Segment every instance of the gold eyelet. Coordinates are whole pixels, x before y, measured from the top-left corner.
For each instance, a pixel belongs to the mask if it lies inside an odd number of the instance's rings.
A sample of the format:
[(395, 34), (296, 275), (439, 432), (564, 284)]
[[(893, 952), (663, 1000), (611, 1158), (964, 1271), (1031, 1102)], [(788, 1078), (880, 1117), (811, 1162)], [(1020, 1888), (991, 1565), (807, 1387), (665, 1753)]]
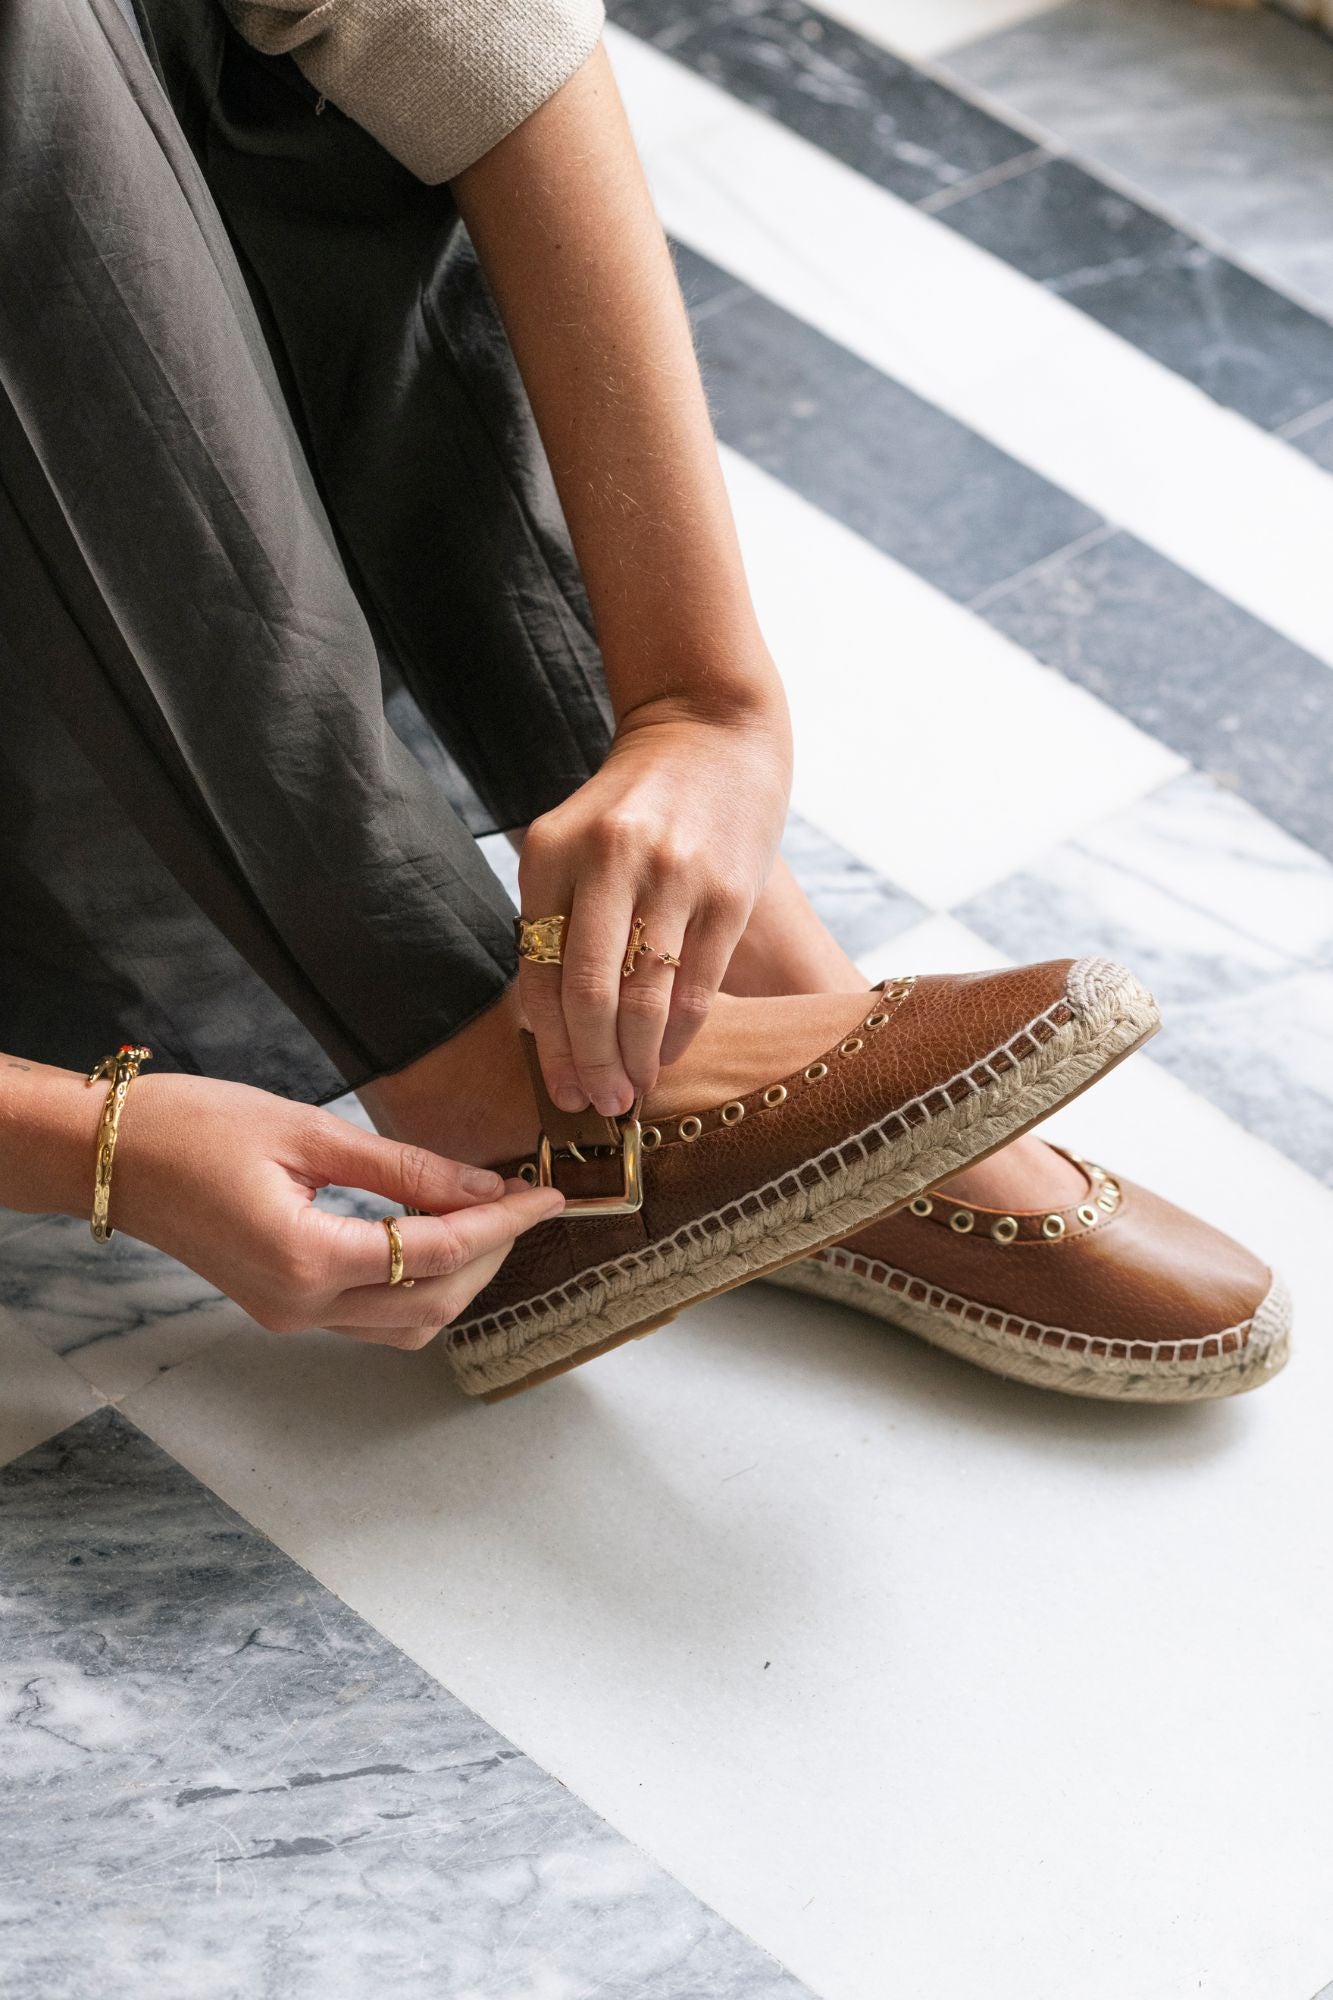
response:
[(851, 1055), (859, 1051), (864, 1045), (861, 1036), (848, 1037), (840, 1046), (839, 1054), (843, 1056)]
[(804, 1075), (807, 1082), (816, 1082), (828, 1074), (828, 1065), (822, 1061), (813, 1063), (805, 1070)]
[(962, 1234), (971, 1232), (975, 1224), (975, 1214), (967, 1209), (956, 1209), (949, 1218), (949, 1227), (957, 1233)]
[(660, 1144), (662, 1135), (659, 1128), (650, 1125), (642, 1129), (640, 1141), (641, 1149), (647, 1151), (655, 1150)]
[(1042, 1225), (1042, 1235), (1049, 1240), (1056, 1240), (1063, 1236), (1066, 1227), (1063, 1217), (1057, 1214), (1048, 1214), (1044, 1219)]
[(1104, 1193), (1098, 1197), (1097, 1206), (1107, 1214), (1113, 1212), (1117, 1204), (1116, 1197), (1108, 1193)]
[(923, 1217), (930, 1216), (933, 1212), (934, 1204), (927, 1196), (918, 1196), (911, 1201), (910, 1206), (911, 1212), (915, 1215)]
[(1019, 1225), (1016, 1218), (1012, 1216), (1002, 1216), (991, 1225), (990, 1232), (992, 1239), (1002, 1245), (1010, 1243), (1017, 1237)]
[(1097, 1208), (1090, 1204), (1080, 1205), (1077, 1212), (1079, 1219), (1086, 1226), (1090, 1227), (1095, 1225), (1099, 1219)]
[(524, 1162), (519, 1169), (519, 1177), (529, 1185), (536, 1185), (538, 1178), (538, 1171), (536, 1165), (531, 1162)]
[(864, 1027), (868, 1030), (876, 1030), (887, 1023), (889, 1016), (886, 1012), (876, 1012), (871, 1014), (864, 1022)]
[(722, 1107), (720, 1114), (723, 1124), (732, 1125), (741, 1121), (745, 1115), (745, 1107), (743, 1102), (739, 1100), (733, 1100)]
[(765, 1090), (763, 1100), (765, 1105), (771, 1108), (782, 1104), (786, 1099), (788, 1093), (785, 1085), (778, 1084), (771, 1086)]
[(678, 1135), (683, 1141), (691, 1142), (698, 1138), (702, 1131), (702, 1121), (697, 1115), (690, 1115), (678, 1122)]

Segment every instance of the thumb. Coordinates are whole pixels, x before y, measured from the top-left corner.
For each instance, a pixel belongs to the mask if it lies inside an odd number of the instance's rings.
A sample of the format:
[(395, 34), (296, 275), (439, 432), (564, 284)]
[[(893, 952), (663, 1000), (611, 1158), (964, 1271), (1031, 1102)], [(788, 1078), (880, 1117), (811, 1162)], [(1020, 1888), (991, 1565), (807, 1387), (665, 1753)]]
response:
[(423, 1147), (370, 1133), (330, 1114), (305, 1163), (322, 1185), (334, 1182), (378, 1194), (395, 1203), (430, 1213), (443, 1213), (497, 1199), (505, 1190), (500, 1174), (438, 1155)]

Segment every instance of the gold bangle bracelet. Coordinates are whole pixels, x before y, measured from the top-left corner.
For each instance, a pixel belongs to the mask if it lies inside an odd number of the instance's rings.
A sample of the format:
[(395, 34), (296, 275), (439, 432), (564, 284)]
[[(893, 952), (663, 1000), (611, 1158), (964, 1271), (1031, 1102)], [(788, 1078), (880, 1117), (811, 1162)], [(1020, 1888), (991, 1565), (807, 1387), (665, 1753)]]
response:
[(86, 1085), (105, 1079), (111, 1084), (102, 1111), (98, 1129), (91, 1227), (92, 1237), (99, 1243), (107, 1243), (114, 1233), (108, 1219), (112, 1169), (120, 1119), (128, 1089), (143, 1063), (151, 1059), (152, 1051), (145, 1047), (125, 1044), (114, 1054), (103, 1059), (86, 1078)]

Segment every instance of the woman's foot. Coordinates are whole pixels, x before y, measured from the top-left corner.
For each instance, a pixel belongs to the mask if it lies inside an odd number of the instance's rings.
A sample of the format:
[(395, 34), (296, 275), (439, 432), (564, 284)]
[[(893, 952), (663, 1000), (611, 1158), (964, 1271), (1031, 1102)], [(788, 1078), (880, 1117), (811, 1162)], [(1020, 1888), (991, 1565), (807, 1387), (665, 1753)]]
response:
[[(776, 1283), (854, 1307), (920, 1336), (991, 1372), (1078, 1396), (1163, 1403), (1218, 1398), (1259, 1386), (1283, 1368), (1289, 1350), (1291, 1307), (1285, 1288), (1267, 1267), (1234, 1240), (1144, 1189), (1034, 1140), (1022, 1142), (1051, 1156), (1034, 1178), (1072, 1188), (1072, 1199), (993, 1205), (958, 1196), (960, 1185), (980, 1186), (1002, 1155), (916, 1199), (909, 1206), (776, 1275)], [(1012, 1175), (991, 1176), (1011, 1189)]]
[[(563, 1216), (531, 1232), (441, 1345), (470, 1393), (506, 1393), (662, 1322), (683, 1307), (835, 1242), (948, 1174), (960, 1172), (1080, 1090), (1155, 1031), (1157, 1010), (1133, 977), (1104, 959), (979, 974), (901, 979), (868, 993), (721, 1003), (687, 1058), (664, 1075), (643, 1113), (641, 1160), (635, 1160), (635, 1129), (541, 1103), (539, 1113), (520, 1109), (512, 1024), (485, 1018), (430, 1061), (428, 1104), (414, 1076), (384, 1080), (366, 1096), (393, 1134), (532, 1178), (546, 1170), (571, 1199)], [(503, 1158), (502, 1134), (523, 1142)], [(534, 1159), (538, 1125), (549, 1143)]]

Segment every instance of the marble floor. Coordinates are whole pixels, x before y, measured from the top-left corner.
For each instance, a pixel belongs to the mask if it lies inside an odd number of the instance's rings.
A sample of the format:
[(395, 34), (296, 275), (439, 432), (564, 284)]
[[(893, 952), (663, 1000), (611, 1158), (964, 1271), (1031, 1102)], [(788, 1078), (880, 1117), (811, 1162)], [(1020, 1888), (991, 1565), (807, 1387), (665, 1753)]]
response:
[(428, 2000), (1304, 2000), (1333, 1992), (1333, 1722), (1324, 1693), (1333, 1536), (1325, 1444), (1333, 1382), (1333, 612), (1333, 305), (1317, 223), (1333, 56), (1292, 22), (1121, 0), (836, 0), (619, 0), (608, 38), (687, 292), (759, 613), (789, 688), (800, 744), (787, 856), (868, 978), (1096, 949), (1123, 955), (1150, 976), (1167, 1015), (1160, 1040), (1056, 1121), (1055, 1134), (1242, 1234), (1286, 1273), (1298, 1300), (1298, 1352), (1286, 1376), (1239, 1403), (1171, 1410), (1079, 1404), (999, 1381), (843, 1309), (755, 1285), (512, 1403), (470, 1405), (431, 1356), (264, 1333), (195, 1276), (124, 1237), (95, 1250), (82, 1223), (0, 1214), (0, 1984), (5, 2000), (421, 1997)]

